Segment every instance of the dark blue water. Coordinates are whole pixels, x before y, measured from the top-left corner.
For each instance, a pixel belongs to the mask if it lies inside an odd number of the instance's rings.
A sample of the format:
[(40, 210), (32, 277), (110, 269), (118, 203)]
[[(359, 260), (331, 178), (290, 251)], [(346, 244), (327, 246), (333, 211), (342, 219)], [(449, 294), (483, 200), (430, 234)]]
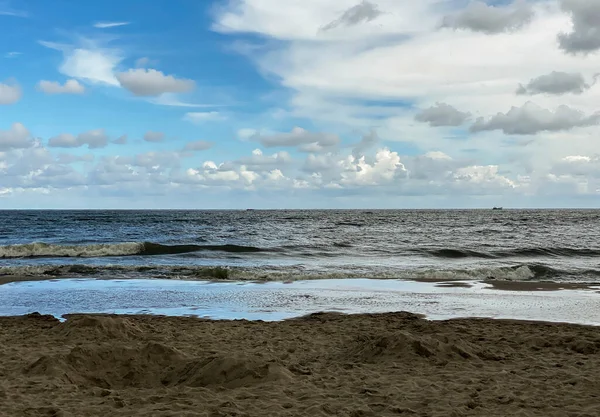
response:
[(25, 274), (39, 276), (74, 277), (269, 280), (320, 278), (481, 279), (577, 281), (600, 282), (600, 210), (469, 210), (465, 211), (0, 211), (0, 275)]

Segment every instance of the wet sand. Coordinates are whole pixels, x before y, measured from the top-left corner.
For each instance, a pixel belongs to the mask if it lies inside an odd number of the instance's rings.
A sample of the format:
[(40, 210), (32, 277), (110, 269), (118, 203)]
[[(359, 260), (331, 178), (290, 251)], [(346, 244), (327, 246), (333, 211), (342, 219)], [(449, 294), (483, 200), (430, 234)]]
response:
[(63, 323), (50, 316), (0, 317), (0, 415), (9, 416), (419, 416), (600, 416), (600, 328), (580, 325), (483, 319), (458, 319), (447, 321), (429, 321), (407, 312), (375, 315), (344, 315), (327, 313), (279, 322), (215, 321), (181, 317), (72, 315)]

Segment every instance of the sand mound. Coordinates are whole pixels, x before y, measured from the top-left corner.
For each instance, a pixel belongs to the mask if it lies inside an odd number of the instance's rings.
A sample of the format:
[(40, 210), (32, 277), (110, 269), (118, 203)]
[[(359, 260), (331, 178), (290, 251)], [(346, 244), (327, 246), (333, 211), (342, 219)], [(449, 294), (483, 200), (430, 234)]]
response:
[(176, 349), (157, 343), (148, 343), (141, 350), (118, 346), (104, 347), (74, 347), (68, 355), (43, 356), (24, 370), (25, 374), (32, 376), (48, 376), (59, 379), (63, 382), (84, 386), (96, 386), (102, 388), (125, 388), (129, 387), (148, 388), (177, 385), (197, 387), (223, 386), (227, 388), (234, 388), (253, 385), (261, 383), (291, 379), (292, 373), (278, 364), (245, 358), (213, 357), (204, 359), (190, 358)]
[(286, 368), (276, 363), (271, 363), (251, 358), (219, 356), (200, 361), (191, 361), (184, 367), (173, 373), (168, 379), (177, 385), (182, 385), (198, 387), (223, 386), (227, 388), (235, 388), (255, 385), (260, 383), (290, 381), (294, 375)]
[(138, 338), (142, 336), (143, 332), (132, 322), (125, 318), (119, 318), (104, 316), (70, 316), (66, 322), (62, 323), (55, 328), (56, 334), (66, 337), (79, 337), (99, 339), (123, 339)]
[(388, 359), (407, 361), (412, 361), (419, 358), (438, 360), (461, 359), (475, 359), (480, 358), (475, 350), (467, 343), (463, 341), (440, 340), (435, 338), (423, 335), (417, 335), (404, 331), (383, 335), (360, 335), (352, 342), (348, 346), (344, 353), (344, 357), (363, 362), (375, 362)]
[(44, 356), (26, 368), (25, 373), (29, 375), (44, 375), (59, 378), (65, 382), (81, 385), (90, 385), (105, 388), (128, 387), (154, 387), (162, 385), (162, 376), (171, 369), (186, 359), (185, 355), (174, 349), (157, 343), (148, 343), (141, 349), (135, 349), (121, 346), (101, 347), (74, 347), (68, 355)]

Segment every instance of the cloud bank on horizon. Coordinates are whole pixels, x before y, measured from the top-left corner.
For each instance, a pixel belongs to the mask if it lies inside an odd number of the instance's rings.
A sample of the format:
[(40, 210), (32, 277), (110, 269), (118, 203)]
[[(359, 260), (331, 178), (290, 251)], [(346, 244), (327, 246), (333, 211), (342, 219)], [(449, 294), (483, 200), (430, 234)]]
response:
[(0, 41), (0, 208), (303, 208), (488, 207), (492, 205), (516, 206), (597, 207), (600, 202), (600, 89), (596, 85), (600, 64), (600, 0), (424, 1), (371, 0), (220, 0), (174, 6), (170, 1), (109, 0), (99, 5), (29, 0), (0, 3), (0, 24), (15, 35)]

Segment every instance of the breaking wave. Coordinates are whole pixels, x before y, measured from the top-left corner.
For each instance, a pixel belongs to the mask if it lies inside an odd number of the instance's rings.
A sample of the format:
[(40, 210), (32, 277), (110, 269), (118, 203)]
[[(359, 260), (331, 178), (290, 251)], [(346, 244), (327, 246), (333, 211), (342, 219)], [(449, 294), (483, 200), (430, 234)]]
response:
[(63, 265), (36, 265), (0, 267), (0, 276), (19, 276), (38, 277), (42, 279), (55, 278), (168, 279), (193, 280), (269, 281), (283, 281), (329, 279), (346, 279), (359, 278), (415, 280), (464, 281), (483, 281), (487, 280), (510, 281), (600, 282), (600, 270), (593, 269), (572, 271), (558, 269), (542, 264), (532, 264), (492, 267), (478, 267), (470, 269), (367, 269), (361, 268), (322, 270), (318, 271), (299, 268), (278, 266), (246, 267), (231, 266), (227, 267), (155, 265), (148, 266), (130, 265), (96, 265), (67, 264)]
[(205, 251), (218, 251), (232, 253), (259, 252), (267, 250), (250, 246), (228, 245), (165, 245), (149, 242), (133, 242), (110, 244), (68, 245), (50, 244), (37, 242), (35, 243), (0, 246), (0, 258), (8, 259), (21, 258), (64, 257), (80, 257), (84, 258), (105, 257), (133, 256), (137, 255), (146, 256), (178, 254)]

